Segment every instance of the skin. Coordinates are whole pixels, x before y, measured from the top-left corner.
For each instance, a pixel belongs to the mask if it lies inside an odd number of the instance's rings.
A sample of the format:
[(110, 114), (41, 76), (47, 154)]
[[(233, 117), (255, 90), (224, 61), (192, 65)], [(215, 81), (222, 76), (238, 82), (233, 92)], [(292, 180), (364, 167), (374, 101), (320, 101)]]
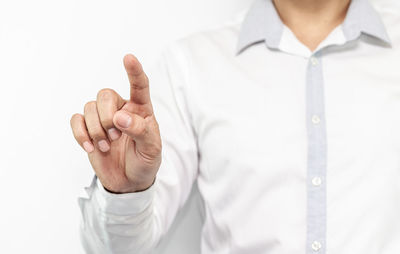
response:
[(283, 23), (293, 32), (300, 42), (306, 46), (313, 52), (318, 46), (329, 34), (332, 30), (344, 21), (351, 0), (273, 0), (275, 6)]
[[(126, 193), (142, 191), (150, 187), (153, 183), (161, 163), (162, 143), (158, 124), (154, 114), (149, 91), (149, 81), (140, 63), (136, 57), (130, 54), (125, 56), (123, 60), (130, 85), (130, 97), (127, 101), (112, 89), (106, 88), (99, 91), (96, 100), (85, 103), (83, 114), (76, 113), (71, 118), (70, 122), (73, 134), (78, 144), (87, 152), (89, 160), (96, 174), (104, 187), (109, 191), (115, 193)], [(350, 0), (274, 0), (275, 6), (282, 20), (293, 32), (301, 42), (313, 51), (330, 32), (344, 20)]]
[(138, 59), (132, 55), (125, 55), (124, 64), (130, 82), (130, 100), (125, 100), (112, 89), (103, 89), (98, 92), (96, 101), (89, 101), (84, 107), (84, 114), (73, 114), (70, 122), (73, 133), (76, 140), (88, 154), (90, 162), (100, 181), (107, 190), (114, 193), (124, 193), (142, 191), (151, 186), (161, 163), (161, 154), (162, 146), (158, 124), (154, 115), (149, 92), (149, 82)]

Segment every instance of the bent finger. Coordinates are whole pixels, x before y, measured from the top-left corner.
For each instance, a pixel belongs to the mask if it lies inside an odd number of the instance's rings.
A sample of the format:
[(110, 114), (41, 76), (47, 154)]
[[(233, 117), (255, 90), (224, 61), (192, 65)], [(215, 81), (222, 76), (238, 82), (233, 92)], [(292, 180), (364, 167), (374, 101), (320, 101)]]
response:
[(90, 139), (85, 123), (84, 116), (80, 114), (76, 113), (78, 114), (75, 114), (71, 117), (70, 122), (71, 127), (74, 137), (79, 145), (88, 153), (90, 153), (94, 151), (94, 147)]
[(125, 104), (125, 100), (117, 93), (113, 89), (106, 88), (99, 91), (97, 95), (97, 110), (101, 124), (104, 130), (106, 130), (110, 139), (115, 140), (121, 136), (121, 132), (115, 128), (113, 121), (113, 117), (116, 111), (118, 111)]
[(110, 148), (110, 145), (106, 134), (102, 126), (101, 125), (97, 110), (96, 102), (95, 101), (91, 101), (86, 104), (84, 109), (84, 113), (85, 121), (89, 135), (94, 142), (95, 146), (99, 148), (100, 151), (104, 152), (108, 152)]

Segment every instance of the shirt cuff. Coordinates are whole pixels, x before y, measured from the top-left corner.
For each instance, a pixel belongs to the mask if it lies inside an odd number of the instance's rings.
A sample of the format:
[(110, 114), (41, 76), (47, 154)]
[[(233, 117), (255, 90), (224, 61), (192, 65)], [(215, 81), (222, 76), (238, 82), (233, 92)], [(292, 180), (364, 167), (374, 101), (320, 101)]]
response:
[(136, 215), (141, 213), (147, 208), (151, 205), (153, 199), (156, 181), (147, 189), (143, 191), (133, 193), (115, 194), (110, 192), (105, 189), (98, 178), (97, 178), (93, 197), (99, 206), (100, 210), (107, 214), (122, 215), (120, 216)]

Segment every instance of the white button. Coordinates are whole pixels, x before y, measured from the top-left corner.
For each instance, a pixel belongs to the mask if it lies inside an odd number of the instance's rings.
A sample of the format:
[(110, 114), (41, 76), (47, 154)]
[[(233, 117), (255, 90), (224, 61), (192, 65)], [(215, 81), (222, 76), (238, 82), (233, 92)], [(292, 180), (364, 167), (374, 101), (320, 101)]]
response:
[(315, 66), (318, 64), (318, 59), (317, 58), (313, 56), (313, 57), (310, 58), (311, 63), (314, 67)]
[(312, 122), (315, 124), (319, 124), (320, 123), (320, 119), (317, 115), (313, 115), (312, 118)]
[(311, 246), (314, 251), (318, 251), (322, 248), (322, 244), (320, 242), (316, 241), (314, 241)]
[(322, 183), (322, 179), (319, 177), (314, 177), (312, 180), (312, 184), (315, 186), (320, 186)]

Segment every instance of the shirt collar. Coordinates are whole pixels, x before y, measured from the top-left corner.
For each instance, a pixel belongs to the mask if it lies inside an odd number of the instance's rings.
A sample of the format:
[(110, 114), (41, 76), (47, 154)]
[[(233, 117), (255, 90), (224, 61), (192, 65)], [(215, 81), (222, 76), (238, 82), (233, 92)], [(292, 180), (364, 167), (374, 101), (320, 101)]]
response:
[[(278, 48), (282, 34), (283, 28), (283, 24), (276, 10), (272, 0), (256, 0), (245, 17), (240, 30), (237, 46), (237, 54), (238, 54), (253, 44), (260, 42), (265, 42), (268, 47), (273, 48)], [(352, 0), (348, 9), (345, 20), (342, 24), (342, 29), (347, 41), (354, 40), (358, 38), (363, 33), (370, 35), (379, 39), (390, 45), (391, 43), (383, 22), (380, 16), (375, 10), (368, 0)]]

